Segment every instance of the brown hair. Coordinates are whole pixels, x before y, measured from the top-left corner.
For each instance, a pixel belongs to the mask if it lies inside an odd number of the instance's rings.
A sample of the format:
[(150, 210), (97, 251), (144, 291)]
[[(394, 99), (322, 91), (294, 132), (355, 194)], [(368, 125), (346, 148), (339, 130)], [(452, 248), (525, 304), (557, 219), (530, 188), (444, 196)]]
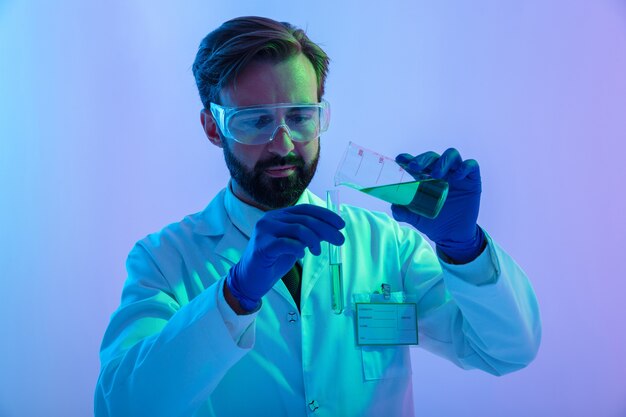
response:
[(251, 16), (235, 18), (224, 23), (218, 28), (207, 35), (201, 42), (192, 68), (202, 103), (205, 108), (209, 108), (209, 102), (219, 103), (219, 94), (221, 89), (232, 83), (249, 62), (255, 59), (262, 59), (283, 60), (299, 53), (303, 54), (312, 62), (317, 78), (317, 89), (318, 101), (322, 98), (329, 65), (329, 58), (322, 49), (308, 38), (304, 31), (286, 22), (278, 22), (268, 18)]

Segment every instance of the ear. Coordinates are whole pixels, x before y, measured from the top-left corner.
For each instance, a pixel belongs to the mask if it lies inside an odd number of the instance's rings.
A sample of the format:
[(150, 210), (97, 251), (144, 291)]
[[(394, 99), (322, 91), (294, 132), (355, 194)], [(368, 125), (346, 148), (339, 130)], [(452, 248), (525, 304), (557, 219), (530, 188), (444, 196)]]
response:
[(210, 111), (206, 109), (202, 109), (200, 113), (200, 120), (204, 130), (205, 134), (211, 143), (218, 147), (223, 148), (223, 144), (220, 136), (218, 132), (218, 128), (213, 116)]

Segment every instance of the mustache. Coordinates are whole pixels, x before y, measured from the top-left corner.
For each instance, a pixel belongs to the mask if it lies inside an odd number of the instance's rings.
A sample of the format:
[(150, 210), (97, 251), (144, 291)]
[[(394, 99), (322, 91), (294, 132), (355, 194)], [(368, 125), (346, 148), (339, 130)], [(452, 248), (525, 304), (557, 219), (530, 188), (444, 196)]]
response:
[(272, 167), (279, 166), (292, 165), (298, 168), (302, 168), (304, 166), (304, 162), (302, 158), (294, 155), (290, 155), (292, 156), (278, 157), (278, 156), (262, 161), (257, 162), (255, 166), (255, 170), (263, 170)]

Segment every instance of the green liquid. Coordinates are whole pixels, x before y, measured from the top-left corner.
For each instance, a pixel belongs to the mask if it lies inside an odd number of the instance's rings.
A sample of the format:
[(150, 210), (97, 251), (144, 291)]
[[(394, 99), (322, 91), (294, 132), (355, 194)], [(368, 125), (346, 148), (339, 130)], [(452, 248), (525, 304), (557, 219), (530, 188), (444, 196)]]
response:
[(418, 214), (431, 219), (436, 217), (442, 208), (448, 193), (448, 182), (437, 179), (427, 179), (425, 180), (365, 188), (359, 190), (363, 192), (393, 204), (401, 205)]
[(342, 277), (341, 264), (330, 264), (331, 278), (331, 288), (332, 292), (331, 296), (332, 310), (337, 314), (341, 314), (343, 310), (343, 292)]

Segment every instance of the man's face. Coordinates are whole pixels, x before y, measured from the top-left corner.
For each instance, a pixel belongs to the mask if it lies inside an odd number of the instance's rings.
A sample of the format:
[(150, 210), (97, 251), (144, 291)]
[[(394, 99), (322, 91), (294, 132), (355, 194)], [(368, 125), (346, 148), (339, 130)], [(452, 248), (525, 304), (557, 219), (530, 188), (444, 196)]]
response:
[[(279, 129), (272, 141), (259, 145), (244, 145), (219, 135), (219, 141), (210, 140), (215, 144), (223, 148), (226, 163), (231, 175), (233, 191), (241, 200), (265, 210), (289, 206), (294, 204), (312, 180), (318, 163), (320, 148), (318, 138), (308, 142), (293, 142), (284, 129)], [(239, 75), (235, 86), (229, 86), (221, 91), (222, 106), (238, 107), (267, 104), (284, 103), (318, 103), (316, 73), (309, 60), (304, 55), (300, 54), (281, 62), (259, 61), (249, 64)]]

